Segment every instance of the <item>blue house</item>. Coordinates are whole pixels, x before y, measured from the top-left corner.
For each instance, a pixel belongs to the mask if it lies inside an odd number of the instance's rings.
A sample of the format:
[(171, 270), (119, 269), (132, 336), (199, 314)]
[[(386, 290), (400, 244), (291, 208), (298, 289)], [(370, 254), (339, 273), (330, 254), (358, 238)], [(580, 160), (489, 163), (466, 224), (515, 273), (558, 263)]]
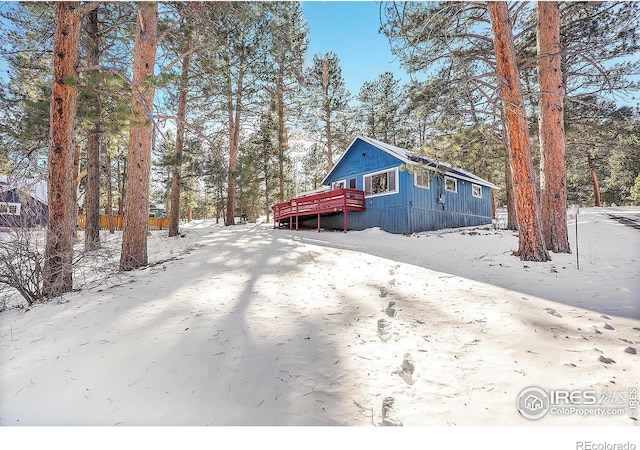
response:
[[(497, 188), (494, 184), (466, 171), (447, 164), (439, 163), (401, 148), (363, 136), (357, 136), (321, 183), (333, 189), (346, 188), (364, 191), (366, 211), (348, 211), (321, 217), (322, 227), (341, 229), (345, 222), (343, 214), (347, 214), (349, 229), (356, 230), (377, 227), (392, 233), (409, 233), (447, 228), (485, 225), (492, 223), (492, 200), (491, 189)], [(304, 226), (317, 226), (317, 217), (302, 221)]]
[(0, 176), (0, 228), (29, 228), (39, 226), (46, 226), (48, 219), (48, 212), (46, 182), (40, 181), (21, 179), (17, 180), (9, 178), (5, 176)]

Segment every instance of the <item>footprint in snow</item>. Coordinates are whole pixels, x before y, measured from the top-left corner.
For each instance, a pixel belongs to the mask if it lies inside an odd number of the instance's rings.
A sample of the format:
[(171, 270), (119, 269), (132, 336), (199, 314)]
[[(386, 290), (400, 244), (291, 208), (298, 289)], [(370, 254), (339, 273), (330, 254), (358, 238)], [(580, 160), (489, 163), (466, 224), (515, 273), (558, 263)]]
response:
[(607, 364), (611, 364), (616, 362), (613, 359), (605, 357), (601, 355), (599, 357), (599, 361), (604, 363)]
[(550, 314), (556, 317), (560, 318), (564, 317), (558, 313), (557, 312), (555, 309), (551, 308), (544, 308), (544, 312), (545, 311)]
[(382, 426), (403, 426), (402, 422), (396, 417), (397, 413), (395, 406), (395, 401), (394, 397), (384, 397), (382, 405)]
[(418, 376), (413, 359), (410, 353), (405, 353), (402, 365), (395, 371), (392, 373), (399, 375), (407, 384), (412, 385), (417, 381)]
[(397, 302), (391, 301), (385, 311), (386, 314), (390, 317), (396, 317), (397, 314), (396, 303)]
[(391, 323), (385, 319), (383, 318), (382, 318), (378, 320), (377, 325), (377, 332), (379, 336), (382, 341), (388, 341), (391, 337)]

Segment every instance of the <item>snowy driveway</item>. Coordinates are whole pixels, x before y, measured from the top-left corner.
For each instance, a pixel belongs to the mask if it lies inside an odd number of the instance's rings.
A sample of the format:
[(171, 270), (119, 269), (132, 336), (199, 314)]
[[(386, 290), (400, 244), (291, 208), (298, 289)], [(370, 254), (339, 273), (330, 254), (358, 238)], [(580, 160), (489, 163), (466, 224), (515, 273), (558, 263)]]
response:
[(568, 229), (572, 254), (552, 254), (552, 261), (547, 263), (534, 263), (522, 262), (511, 254), (518, 249), (517, 233), (487, 229), (467, 230), (448, 230), (405, 236), (393, 235), (376, 230), (367, 230), (362, 232), (336, 233), (290, 232), (284, 229), (280, 232), (304, 243), (362, 252), (396, 261), (471, 279), (568, 305), (619, 316), (640, 319), (640, 231), (611, 219), (610, 215), (631, 218), (640, 218), (640, 208), (589, 208), (580, 210), (578, 217), (578, 247), (576, 252), (575, 215), (571, 215)]
[[(25, 313), (13, 310), (0, 314), (0, 425), (381, 425), (382, 404), (391, 397), (395, 408), (387, 414), (387, 421), (409, 425), (632, 425), (630, 417), (547, 416), (537, 422), (524, 419), (514, 406), (519, 392), (531, 385), (595, 390), (630, 389), (640, 378), (640, 365), (635, 351), (640, 341), (640, 321), (618, 314), (606, 315), (528, 295), (524, 286), (512, 291), (495, 283), (461, 275), (466, 264), (522, 272), (522, 264), (492, 243), (480, 248), (479, 242), (511, 239), (508, 235), (448, 234), (413, 237), (391, 236), (376, 230), (354, 233), (297, 233), (260, 226), (216, 227), (206, 223), (193, 223), (182, 240), (169, 240), (155, 232), (150, 244), (151, 260), (165, 258), (172, 245), (200, 246), (187, 255), (127, 275), (128, 282), (67, 296), (68, 303), (40, 305)], [(453, 245), (462, 243), (486, 256), (470, 257), (450, 270), (431, 270), (409, 262), (408, 256), (437, 258), (440, 244), (449, 250), (439, 258), (453, 264), (462, 251)], [(556, 274), (549, 266), (525, 269), (530, 285), (541, 275)], [(604, 254), (593, 247), (593, 266), (603, 270)], [(556, 266), (559, 274), (586, 276), (584, 272)], [(374, 254), (385, 247), (390, 252), (382, 257)]]

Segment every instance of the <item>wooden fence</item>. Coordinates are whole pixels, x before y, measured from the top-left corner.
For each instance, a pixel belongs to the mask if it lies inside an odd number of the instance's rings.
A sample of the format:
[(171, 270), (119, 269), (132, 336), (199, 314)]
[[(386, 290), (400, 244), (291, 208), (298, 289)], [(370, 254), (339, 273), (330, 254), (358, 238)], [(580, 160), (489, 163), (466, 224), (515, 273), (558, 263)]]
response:
[[(155, 230), (164, 230), (169, 228), (170, 222), (170, 218), (166, 217), (148, 217), (148, 228), (150, 231)], [(114, 230), (123, 230), (124, 216), (113, 215), (111, 218)], [(110, 229), (109, 222), (109, 216), (105, 215), (100, 215), (99, 222), (99, 228), (102, 230)], [(85, 229), (86, 214), (78, 214), (78, 229)]]

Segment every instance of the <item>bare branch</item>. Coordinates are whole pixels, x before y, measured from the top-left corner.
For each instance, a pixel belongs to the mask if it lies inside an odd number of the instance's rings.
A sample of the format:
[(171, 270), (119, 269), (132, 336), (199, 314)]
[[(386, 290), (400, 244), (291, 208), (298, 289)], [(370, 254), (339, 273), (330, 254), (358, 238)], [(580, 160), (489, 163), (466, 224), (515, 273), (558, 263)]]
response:
[(206, 47), (211, 44), (204, 43), (191, 48), (187, 51), (181, 54), (175, 58), (158, 73), (161, 74), (168, 72), (172, 68), (185, 57), (194, 53), (201, 49)]

